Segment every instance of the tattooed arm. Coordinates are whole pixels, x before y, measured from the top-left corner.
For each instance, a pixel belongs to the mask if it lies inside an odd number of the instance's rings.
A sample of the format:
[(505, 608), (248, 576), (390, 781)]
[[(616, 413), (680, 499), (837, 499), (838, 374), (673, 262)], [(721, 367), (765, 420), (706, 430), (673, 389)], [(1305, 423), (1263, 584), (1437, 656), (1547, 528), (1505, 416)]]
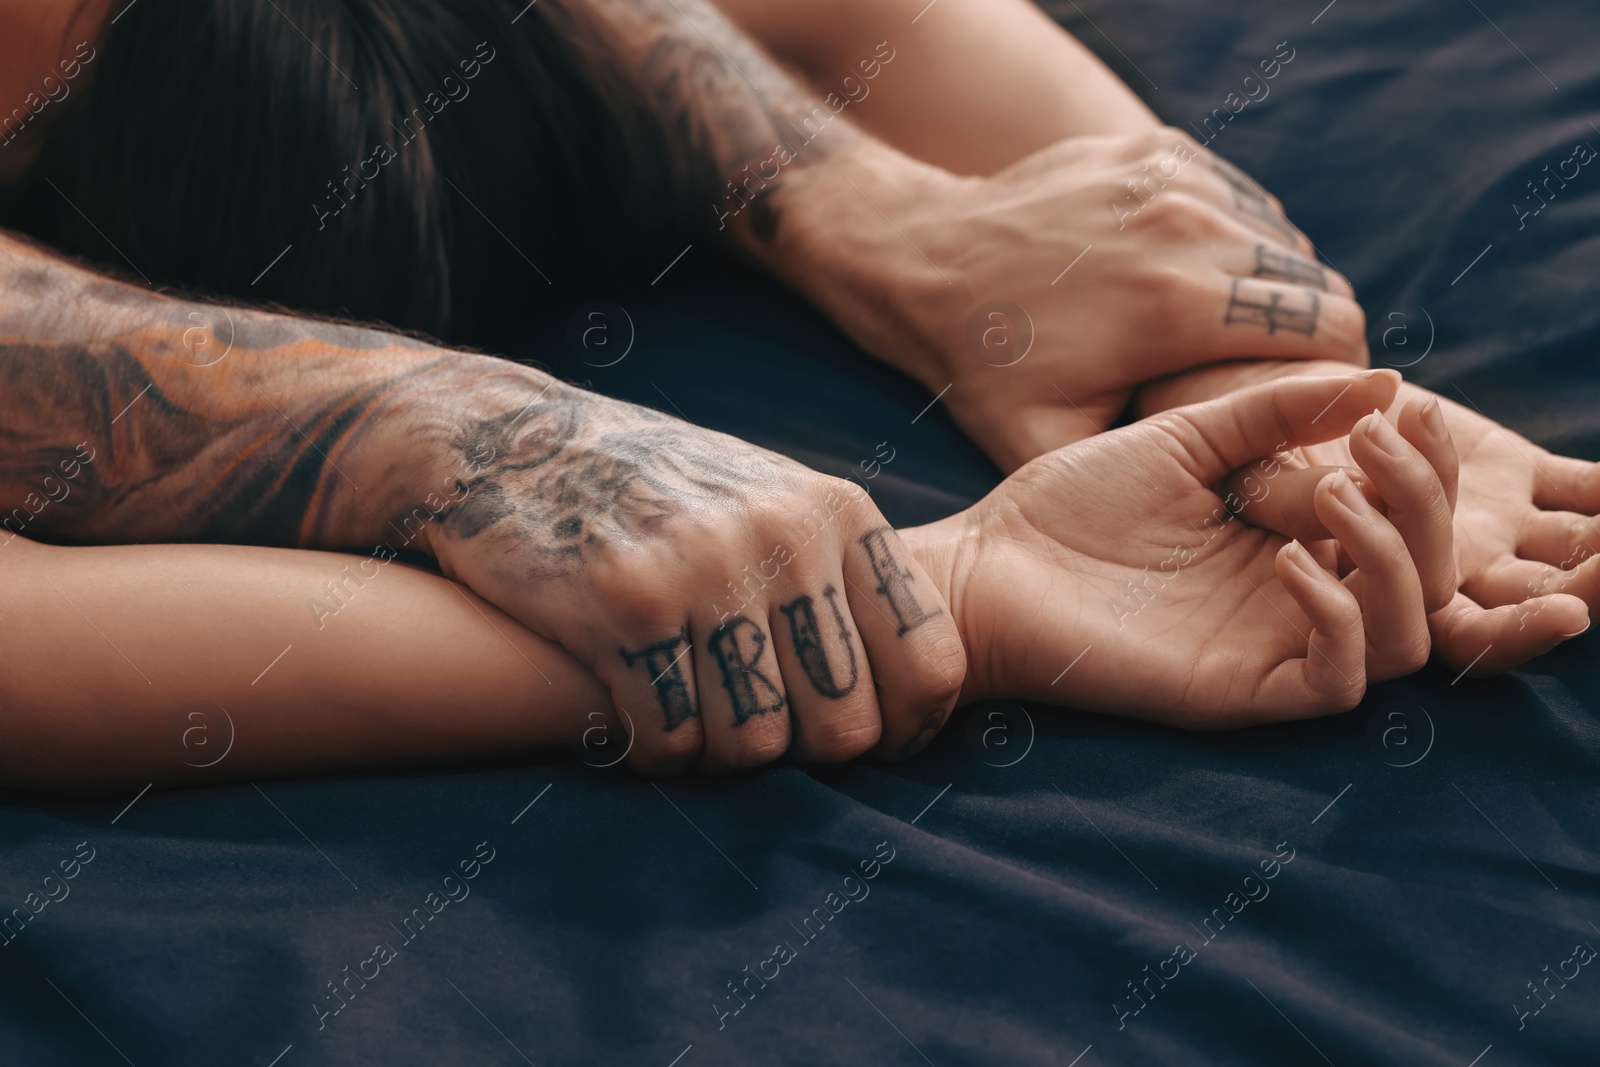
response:
[(872, 747), (895, 756), (949, 710), (962, 681), (965, 656), (937, 593), (860, 490), (743, 442), (637, 407), (589, 394), (512, 362), (445, 350), (374, 331), (186, 303), (113, 284), (0, 236), (0, 523), (11, 533), (71, 542), (208, 541), (359, 550), (384, 563), (405, 549), (430, 553), (445, 572), (580, 659), (640, 728), (630, 760), (642, 770), (732, 769), (773, 759), (793, 743), (811, 759), (848, 758)]
[[(938, 395), (959, 424), (1005, 469), (1112, 425), (1141, 383), (1221, 359), (1276, 357), (1366, 362), (1363, 315), (1344, 279), (1314, 264), (1310, 243), (1285, 220), (1277, 202), (1187, 134), (1150, 123), (1142, 109), (1119, 97), (1115, 132), (1061, 117), (1082, 108), (1047, 108), (1038, 128), (1019, 121), (1034, 101), (1016, 100), (998, 126), (1024, 130), (1001, 156), (1045, 146), (989, 177), (959, 176), (876, 140), (853, 124), (869, 72), (875, 92), (926, 69), (917, 51), (954, 9), (940, 3), (913, 24), (915, 5), (881, 0), (868, 6), (867, 22), (885, 27), (869, 53), (848, 60), (859, 79), (804, 89), (705, 0), (600, 0), (583, 8), (597, 12), (620, 67), (635, 73), (660, 120), (701, 162), (697, 209), (705, 227), (729, 239), (815, 303), (870, 353), (913, 376)], [(772, 36), (813, 8), (816, 35), (834, 32), (827, 0), (761, 13), (743, 0), (728, 0), (729, 11)], [(965, 23), (972, 48), (1002, 64), (1012, 62), (1000, 32)], [(1261, 60), (1260, 85), (1278, 76), (1294, 56), (1288, 42)], [(922, 100), (901, 116), (907, 124), (929, 115), (932, 105)], [(1051, 52), (1031, 48), (1018, 62), (1038, 63)], [(1261, 268), (1262, 263), (1290, 262), (1289, 276)], [(1081, 49), (1067, 48), (1067, 61), (1085, 64)], [(914, 149), (918, 138), (894, 137)]]
[[(1358, 701), (1366, 681), (1411, 672), (1427, 654), (1418, 574), (1449, 563), (1448, 513), (1422, 526), (1366, 506), (1351, 484), (1298, 478), (1267, 452), (1337, 434), (1395, 395), (1396, 376), (1378, 371), (1363, 378), (1295, 379), (1144, 421), (1040, 458), (965, 513), (903, 534), (974, 655), (962, 698), (1029, 697), (1205, 729), (1343, 710)], [(58, 789), (132, 789), (357, 766), (492, 757), (566, 742), (591, 766), (614, 765), (648, 740), (649, 722), (612, 714), (608, 689), (578, 661), (440, 577), (386, 559), (228, 546), (54, 548), (17, 538), (0, 548), (0, 785)], [(846, 643), (843, 598), (827, 587), (777, 606), (797, 664), (782, 678), (833, 700), (862, 685), (865, 665)], [(1346, 587), (1296, 546), (1240, 520), (1238, 502), (1208, 488), (1229, 468), (1249, 461), (1272, 488), (1252, 508), (1285, 498), (1314, 507), (1357, 566)], [(1368, 416), (1350, 442), (1384, 499), (1411, 502), (1415, 485), (1442, 496), (1429, 429), (1415, 419), (1401, 428), (1421, 445), (1389, 460)], [(913, 583), (898, 540), (879, 529), (863, 539), (887, 629), (914, 634), (938, 621), (926, 592)], [(735, 707), (763, 717), (776, 692), (745, 614), (708, 646), (723, 681), (737, 679)], [(672, 640), (634, 653), (666, 694), (682, 694)], [(942, 721), (930, 715), (913, 741), (926, 742)]]

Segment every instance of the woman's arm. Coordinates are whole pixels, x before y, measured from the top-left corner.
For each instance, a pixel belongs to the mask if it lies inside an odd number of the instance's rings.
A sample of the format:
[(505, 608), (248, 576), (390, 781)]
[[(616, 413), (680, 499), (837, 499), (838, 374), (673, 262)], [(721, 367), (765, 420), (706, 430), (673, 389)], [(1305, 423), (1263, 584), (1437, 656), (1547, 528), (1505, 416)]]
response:
[(1136, 95), (1088, 50), (1028, 0), (987, 0), (983, 3), (912, 0), (797, 0), (785, 4), (762, 0), (716, 0), (728, 17), (786, 64), (798, 70), (818, 94), (838, 93), (850, 100), (849, 116), (860, 126), (909, 155), (959, 174), (991, 174), (1059, 140), (1071, 136), (1129, 134), (1159, 129), (1161, 123)]
[(627, 738), (611, 721), (606, 690), (567, 654), (453, 582), (396, 561), (332, 553), (225, 546), (50, 547), (15, 537), (0, 544), (0, 782), (10, 787), (93, 790), (237, 780), (339, 767), (483, 758), (577, 741), (589, 730), (596, 760), (610, 761), (602, 740), (620, 755)]

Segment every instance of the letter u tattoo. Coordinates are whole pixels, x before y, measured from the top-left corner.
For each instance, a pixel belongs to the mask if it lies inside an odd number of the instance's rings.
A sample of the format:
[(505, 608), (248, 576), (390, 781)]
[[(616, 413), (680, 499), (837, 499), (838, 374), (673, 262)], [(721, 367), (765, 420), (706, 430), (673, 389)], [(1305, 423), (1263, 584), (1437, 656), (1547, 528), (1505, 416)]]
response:
[(831, 610), (838, 633), (838, 640), (847, 658), (847, 680), (836, 680), (811, 596), (802, 596), (779, 608), (787, 618), (798, 657), (809, 680), (819, 693), (833, 699), (841, 698), (852, 692), (858, 682), (858, 667), (852, 636), (837, 602), (837, 590), (829, 584), (822, 594)]
[(902, 636), (940, 614), (939, 610), (929, 611), (920, 604), (912, 590), (912, 573), (901, 566), (889, 549), (888, 536), (893, 532), (890, 526), (884, 526), (863, 536), (861, 542), (868, 554), (872, 570), (878, 582), (876, 591), (887, 600), (898, 621), (897, 635)]
[(652, 678), (652, 685), (665, 720), (666, 730), (670, 732), (689, 719), (697, 716), (682, 670), (681, 662), (689, 644), (689, 631), (685, 628), (669, 639), (631, 652), (624, 648), (619, 650), (625, 664), (630, 668), (641, 662)]
[[(708, 646), (722, 673), (723, 684), (733, 703), (735, 725), (741, 726), (753, 717), (780, 711), (786, 706), (785, 696), (769, 678), (757, 668), (768, 643), (767, 636), (756, 623), (743, 616), (738, 616), (713, 630)], [(748, 640), (741, 640), (741, 634), (748, 634)]]

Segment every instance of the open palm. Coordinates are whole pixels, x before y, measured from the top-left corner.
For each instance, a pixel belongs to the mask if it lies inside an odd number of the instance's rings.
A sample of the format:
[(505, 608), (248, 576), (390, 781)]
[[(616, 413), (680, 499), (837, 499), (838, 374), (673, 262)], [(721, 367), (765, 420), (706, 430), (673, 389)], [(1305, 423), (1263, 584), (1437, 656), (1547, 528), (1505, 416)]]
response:
[[(1286, 538), (1240, 521), (1213, 488), (1229, 471), (1259, 462), (1281, 448), (1344, 436), (1363, 414), (1390, 404), (1399, 381), (1391, 371), (1355, 377), (1287, 379), (1153, 417), (1042, 456), (1018, 471), (974, 508), (917, 532), (922, 542), (942, 544), (953, 609), (971, 657), (965, 700), (1004, 696), (1050, 700), (1205, 729), (1338, 712), (1355, 706), (1369, 681), (1414, 671), (1427, 657), (1424, 601), (1412, 556), (1396, 529), (1340, 475), (1300, 489), (1358, 567), (1343, 583)], [(1268, 494), (1275, 460), (1260, 463)]]
[[(1454, 537), (1459, 590), (1447, 606), (1429, 617), (1434, 646), (1446, 663), (1480, 675), (1510, 669), (1587, 628), (1590, 610), (1600, 605), (1600, 525), (1591, 515), (1600, 511), (1600, 465), (1555, 455), (1470, 408), (1441, 397), (1437, 400), (1459, 454), (1460, 486), (1455, 506)], [(1331, 441), (1301, 450), (1308, 463), (1350, 463), (1347, 442)], [(1433, 395), (1409, 383), (1402, 386), (1397, 400)]]

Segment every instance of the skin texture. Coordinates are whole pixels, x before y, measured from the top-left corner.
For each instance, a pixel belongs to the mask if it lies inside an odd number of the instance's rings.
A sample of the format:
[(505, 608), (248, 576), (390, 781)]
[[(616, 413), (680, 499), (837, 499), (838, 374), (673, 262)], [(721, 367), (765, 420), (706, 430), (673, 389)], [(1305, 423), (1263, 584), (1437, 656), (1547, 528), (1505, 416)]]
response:
[[(1600, 539), (1594, 517), (1600, 510), (1600, 465), (1555, 455), (1495, 423), (1473, 408), (1406, 383), (1386, 411), (1402, 428), (1436, 417), (1444, 425), (1459, 456), (1459, 488), (1452, 490), (1454, 566), (1450, 582), (1434, 581), (1428, 605), (1432, 644), (1446, 664), (1479, 676), (1509, 669), (1588, 629), (1590, 614), (1600, 603), (1600, 565), (1593, 561)], [(1222, 395), (1253, 383), (1329, 370), (1315, 364), (1255, 364), (1208, 368), (1142, 389), (1138, 409), (1146, 413)], [(1350, 463), (1352, 446), (1332, 441), (1299, 450), (1297, 461), (1309, 465)], [(1304, 529), (1308, 524), (1303, 509), (1289, 509), (1251, 519), (1278, 530)], [(1410, 504), (1419, 512), (1433, 505), (1418, 496)]]
[[(0, 783), (58, 790), (134, 789), (353, 767), (491, 757), (564, 744), (591, 766), (616, 765), (645, 737), (638, 718), (614, 714), (608, 688), (578, 660), (460, 587), (425, 571), (380, 557), (224, 546), (49, 547), (18, 537), (0, 544), (0, 640), (10, 652), (0, 676)], [(1287, 380), (1160, 416), (1044, 456), (962, 515), (904, 533), (974, 654), (963, 697), (1044, 698), (1207, 729), (1341, 711), (1358, 701), (1366, 683), (1414, 669), (1427, 648), (1421, 577), (1410, 558), (1449, 552), (1448, 528), (1413, 531), (1409, 555), (1395, 526), (1355, 494), (1353, 510), (1333, 504), (1342, 472), (1315, 482), (1277, 471), (1244, 510), (1276, 500), (1317, 512), (1355, 560), (1343, 583), (1298, 547), (1233, 517), (1207, 485), (1235, 465), (1268, 463), (1283, 430), (1297, 443), (1341, 432), (1396, 391), (1392, 372), (1365, 377)], [(865, 677), (829, 644), (847, 616), (827, 590), (779, 609), (795, 622), (803, 671), (790, 675), (842, 696)], [(1124, 599), (1124, 582), (1147, 580), (1174, 544), (1194, 544), (1197, 552), (1144, 603)], [(888, 598), (887, 618), (908, 631), (928, 624), (927, 603), (903, 586)], [(884, 585), (895, 587), (892, 543), (882, 532), (870, 539)], [(1411, 451), (1399, 467), (1443, 492), (1430, 459)], [(1073, 518), (1084, 500), (1101, 516), (1087, 530)], [(1398, 479), (1373, 470), (1365, 475), (1383, 489)]]
[[(1420, 566), (1430, 566), (1432, 553), (1450, 554), (1447, 513), (1406, 537), (1338, 471), (1314, 480), (1284, 480), (1275, 452), (1344, 434), (1368, 411), (1391, 402), (1399, 378), (1392, 372), (1368, 372), (1363, 378), (1294, 378), (1167, 413), (1051, 453), (1026, 466), (968, 512), (906, 534), (950, 585), (950, 600), (973, 657), (963, 701), (1003, 696), (1059, 702), (1204, 730), (1346, 711), (1358, 703), (1368, 682), (1409, 674), (1427, 659), (1428, 643)], [(1354, 568), (1342, 581), (1303, 547), (1249, 523), (1252, 506), (1285, 493), (1302, 509), (1313, 510), (1350, 556)], [(1260, 481), (1256, 499), (1218, 495), (1212, 488), (1231, 470), (1248, 465)], [(1400, 462), (1409, 480), (1440, 482), (1441, 474), (1419, 449), (1407, 449)], [(1364, 475), (1379, 491), (1406, 488), (1394, 470), (1372, 470)]]
[(37, 154), (42, 136), (74, 91), (84, 88), (84, 60), (92, 64), (94, 53), (92, 43), (108, 12), (109, 0), (92, 0), (85, 4), (55, 0), (0, 0), (0, 24), (7, 28), (0, 40), (0, 184), (14, 180), (24, 172)]
[[(659, 413), (576, 390), (532, 369), (367, 330), (185, 303), (104, 282), (11, 240), (0, 244), (0, 376), (7, 420), (0, 441), (0, 499), (16, 502), (0, 519), (7, 532), (76, 542), (209, 541), (357, 550), (388, 558), (407, 550), (433, 554), (444, 571), (575, 655), (610, 687), (615, 705), (642, 726), (629, 760), (641, 771), (732, 770), (771, 760), (791, 744), (815, 759), (847, 759), (874, 747), (890, 758), (913, 752), (950, 711), (964, 674), (964, 653), (939, 596), (862, 491), (772, 453)], [(811, 673), (849, 661), (858, 679), (848, 688), (811, 681)], [(827, 603), (834, 626), (817, 631), (798, 607), (806, 596)], [(680, 642), (671, 658), (642, 654), (669, 639)], [(715, 606), (732, 591), (740, 594), (736, 612)], [(917, 604), (916, 625), (903, 624), (906, 603)], [(765, 564), (781, 547), (785, 557), (774, 574)]]

